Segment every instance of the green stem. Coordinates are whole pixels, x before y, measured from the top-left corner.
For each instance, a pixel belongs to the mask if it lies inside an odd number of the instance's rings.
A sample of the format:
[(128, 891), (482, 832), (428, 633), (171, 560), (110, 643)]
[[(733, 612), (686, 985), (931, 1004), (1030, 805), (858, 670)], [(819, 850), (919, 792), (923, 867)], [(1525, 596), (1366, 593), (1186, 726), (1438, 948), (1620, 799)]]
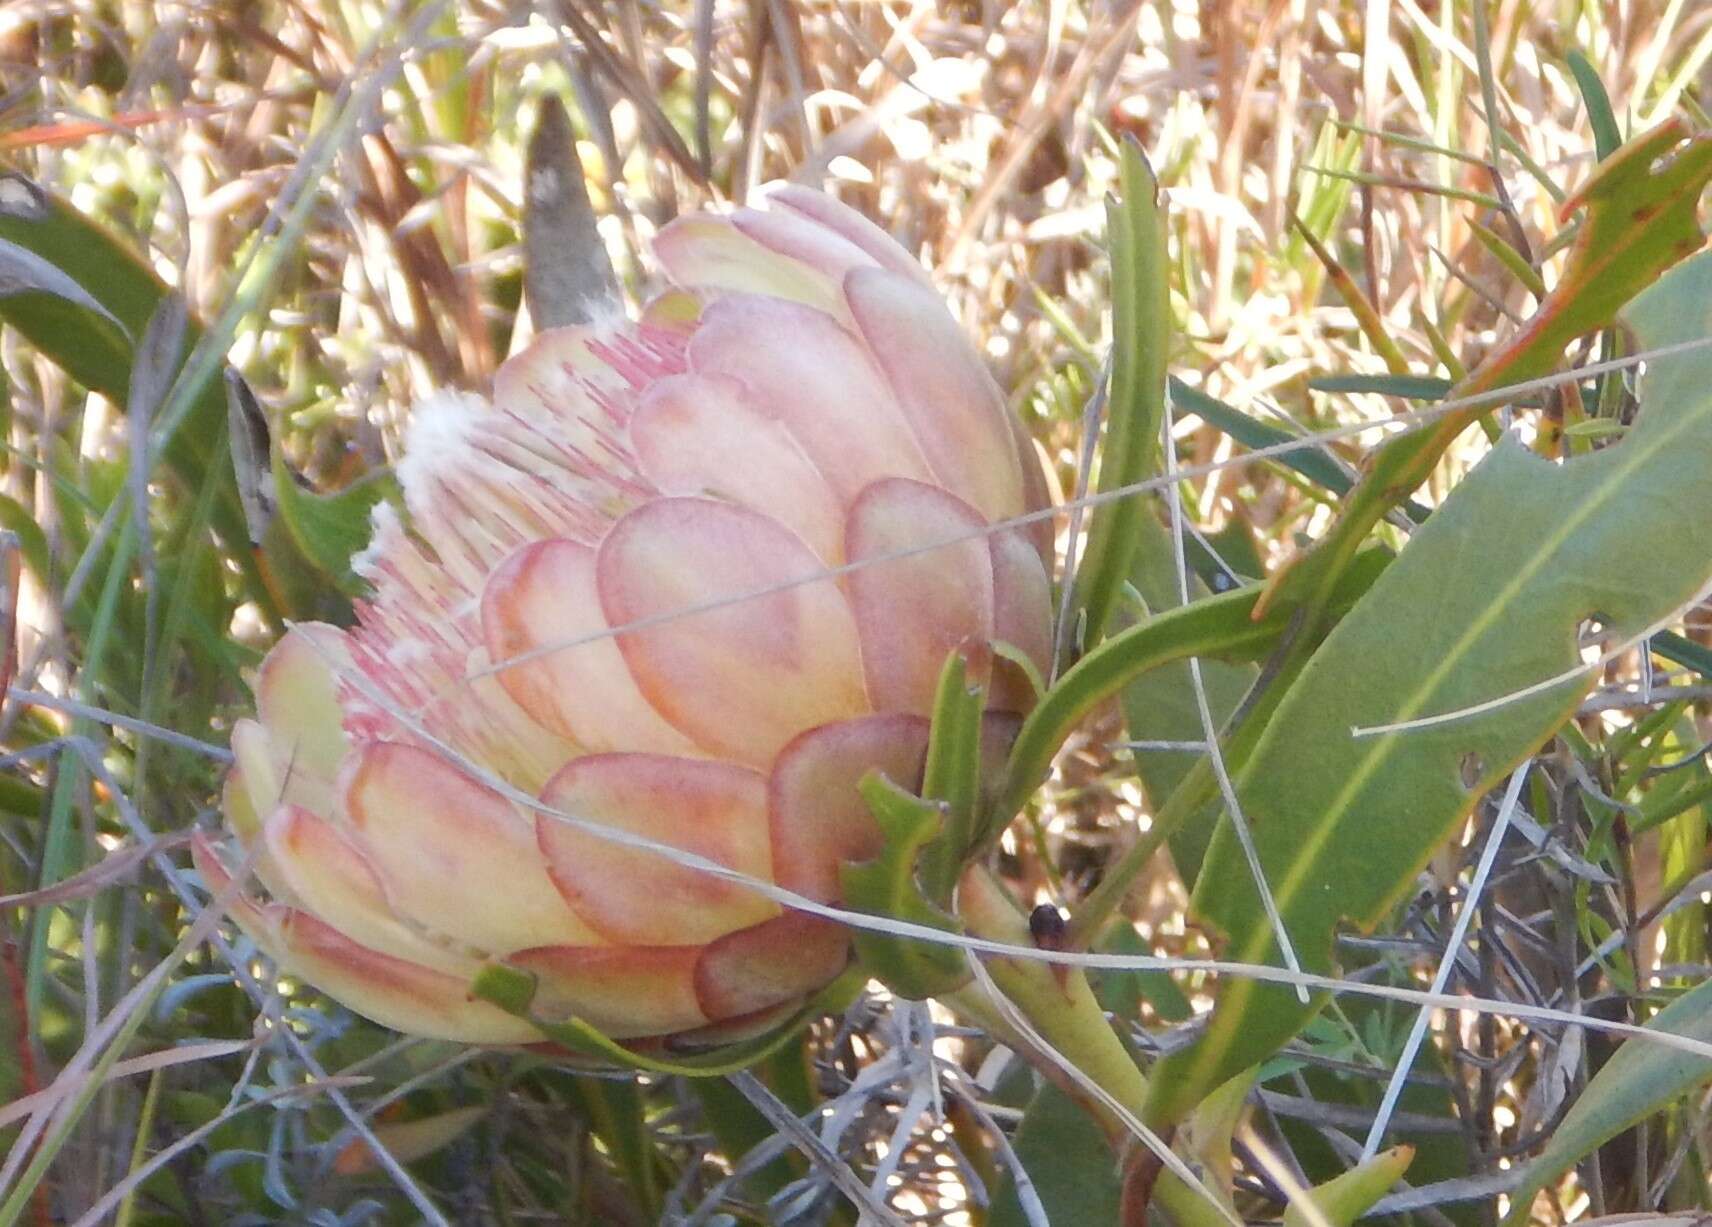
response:
[[(1127, 1111), (1139, 1117), (1148, 1096), (1148, 1082), (1118, 1034), (1108, 1022), (1081, 969), (1052, 966), (1039, 961), (992, 958), (985, 962), (992, 986), (1003, 994), (1003, 1002), (992, 999), (976, 982), (941, 998), (1027, 1057), (1038, 1070), (1088, 1111), (1106, 1134), (1114, 1149), (1122, 1152), (1139, 1143), (1123, 1120), (1063, 1068), (1066, 1063), (1106, 1092)], [(962, 879), (958, 910), (971, 934), (1015, 945), (1033, 945), (1027, 919), (985, 868), (976, 866)], [(1168, 1170), (1160, 1172), (1152, 1194), (1180, 1227), (1229, 1227), (1203, 1190), (1191, 1187)], [(1055, 1061), (1007, 1018), (1007, 1005), (1022, 1017), (1059, 1059)]]
[[(1004, 828), (1046, 776), (1059, 747), (1092, 710), (1148, 670), (1193, 656), (1256, 661), (1274, 649), (1290, 628), (1289, 614), (1282, 609), (1258, 618), (1254, 614), (1263, 589), (1251, 586), (1164, 611), (1106, 640), (1063, 675), (1026, 719), (1011, 753), (1005, 784), (985, 829), (991, 838)], [(1130, 880), (1173, 827), (1157, 819), (1154, 831), (1103, 878), (1101, 885), (1083, 904), (1072, 921), (1072, 945), (1085, 945), (1120, 901)], [(1372, 551), (1367, 562), (1341, 574), (1331, 602), (1335, 609), (1348, 608), (1371, 584), (1390, 559), (1381, 551)]]

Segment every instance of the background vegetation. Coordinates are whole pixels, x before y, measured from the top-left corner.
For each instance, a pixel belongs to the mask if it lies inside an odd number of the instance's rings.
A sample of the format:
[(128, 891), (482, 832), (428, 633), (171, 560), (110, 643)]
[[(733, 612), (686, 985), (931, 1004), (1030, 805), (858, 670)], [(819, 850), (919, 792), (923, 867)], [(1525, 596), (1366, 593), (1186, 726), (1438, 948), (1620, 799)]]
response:
[[(1090, 482), (1085, 422), (1111, 338), (1105, 199), (1120, 179), (1113, 137), (1137, 138), (1166, 190), (1175, 428), (1185, 544), (1209, 590), (1260, 577), (1325, 526), (1372, 436), (1350, 431), (1436, 397), (1517, 328), (1563, 271), (1563, 201), (1622, 139), (1674, 116), (1704, 127), (1712, 9), (1680, 0), (929, 4), (850, 0), (384, 4), (314, 0), (197, 4), (10, 0), (0, 18), (0, 237), (39, 252), (89, 299), (45, 288), (40, 269), (0, 264), (0, 519), (13, 678), (0, 718), (0, 1080), (0, 1223), (854, 1222), (852, 1186), (906, 1221), (1020, 1221), (1015, 1154), (1064, 1222), (1110, 1218), (1110, 1172), (1067, 1163), (1078, 1123), (987, 1038), (876, 989), (785, 1057), (736, 1082), (579, 1076), (541, 1060), (396, 1039), (269, 970), (202, 907), (183, 837), (217, 805), (227, 728), (249, 703), (243, 677), (288, 618), (349, 616), (348, 558), (416, 398), (443, 386), (477, 388), (531, 332), (522, 303), (524, 147), (543, 98), (566, 101), (608, 249), (633, 299), (653, 282), (646, 241), (670, 217), (780, 177), (827, 187), (886, 226), (930, 266), (1072, 498)], [(1707, 974), (1708, 625), (1693, 611), (1647, 652), (1622, 652), (1528, 776), (1444, 987), (1480, 998), (1640, 1024)], [(1495, 1009), (1439, 1015), (1391, 1122), (1418, 1157), (1385, 1209), (1434, 1224), (1495, 1221), (1614, 1047), (1608, 1037)], [(1002, 846), (1003, 872), (1027, 900), (1076, 905), (1143, 834), (1188, 763), (1181, 751), (1123, 743), (1193, 735), (1165, 686), (1101, 711), (1057, 760), (1050, 783)], [(1413, 1007), (1345, 997), (1278, 1056), (1235, 1137), (1237, 1206), (1251, 1219), (1280, 1213), (1278, 1172), (1321, 1182), (1358, 1153), (1416, 1017)], [(1704, 1065), (1686, 1064), (1655, 1094), (1581, 1132), (1530, 1210), (1539, 1221), (1709, 1204)], [(1433, 861), (1376, 937), (1342, 941), (1349, 975), (1419, 986), (1438, 968), (1499, 806), (1494, 798)], [(1544, 450), (1589, 451), (1624, 430), (1632, 385), (1624, 377), (1519, 402), (1514, 421)], [(1141, 1050), (1171, 1049), (1210, 990), (1204, 974), (1124, 973), (1102, 989)], [(1156, 856), (1121, 899), (1131, 952), (1205, 956), (1173, 858)], [(1433, 508), (1489, 447), (1470, 431), (1416, 497)], [(828, 1162), (808, 1162), (756, 1102), (803, 1113)], [(161, 295), (169, 286), (188, 308), (185, 378)], [(1325, 434), (1320, 448), (1237, 464), (1251, 447)], [(1500, 542), (1508, 511), (1499, 499), (1474, 531)], [(1705, 535), (1686, 519), (1659, 530), (1666, 544)], [(223, 362), (254, 391), (229, 406)], [(1247, 679), (1208, 669), (1215, 698)], [(1192, 838), (1169, 849), (1179, 866), (1200, 860)], [(1610, 336), (1573, 356), (1618, 356)]]

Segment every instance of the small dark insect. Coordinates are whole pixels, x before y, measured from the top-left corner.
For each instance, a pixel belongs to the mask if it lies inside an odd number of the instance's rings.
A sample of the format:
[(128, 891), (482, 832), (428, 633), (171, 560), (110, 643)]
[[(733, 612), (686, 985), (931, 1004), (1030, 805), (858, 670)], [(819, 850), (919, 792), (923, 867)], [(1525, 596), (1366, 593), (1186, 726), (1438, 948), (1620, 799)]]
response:
[(1031, 936), (1039, 949), (1061, 950), (1066, 931), (1067, 923), (1064, 914), (1058, 907), (1050, 903), (1041, 903), (1030, 913), (1029, 924)]

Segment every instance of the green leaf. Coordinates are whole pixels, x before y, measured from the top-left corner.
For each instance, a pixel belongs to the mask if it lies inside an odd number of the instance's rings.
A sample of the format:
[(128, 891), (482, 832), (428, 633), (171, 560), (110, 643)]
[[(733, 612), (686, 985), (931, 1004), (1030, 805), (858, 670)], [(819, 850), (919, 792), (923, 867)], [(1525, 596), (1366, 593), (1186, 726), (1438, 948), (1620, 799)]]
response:
[(1310, 379), (1307, 386), (1314, 391), (1333, 394), (1370, 393), (1430, 401), (1442, 399), (1450, 392), (1451, 381), (1439, 377), (1391, 374), (1373, 375), (1349, 374), (1323, 376)]
[[(1186, 659), (1169, 662), (1141, 676), (1123, 689), (1120, 699), (1127, 734), (1134, 741), (1204, 741), (1205, 735), (1191, 683), (1190, 665)], [(1179, 607), (1177, 579), (1170, 535), (1151, 513), (1137, 523), (1139, 543), (1132, 575), (1134, 584), (1151, 611)], [(1176, 790), (1203, 754), (1182, 749), (1131, 749), (1136, 775), (1155, 813)], [(1201, 675), (1216, 728), (1222, 728), (1259, 674), (1256, 664), (1209, 659), (1201, 662)], [(1211, 837), (1217, 809), (1210, 804), (1171, 834), (1169, 844), (1174, 862), (1185, 883), (1192, 886)], [(1191, 578), (1191, 597), (1205, 595), (1197, 579)]]
[(1298, 1203), (1293, 1202), (1286, 1210), (1283, 1221), (1285, 1227), (1348, 1227), (1387, 1192), (1407, 1170), (1413, 1157), (1413, 1148), (1406, 1146), (1399, 1146), (1379, 1153), (1339, 1176), (1311, 1190), (1315, 1213), (1311, 1214)]
[(966, 663), (960, 652), (954, 651), (947, 658), (937, 686), (922, 788), (922, 798), (940, 804), (939, 835), (922, 855), (921, 884), (925, 897), (941, 908), (947, 906), (973, 840), (981, 789), (981, 739), (985, 694), (983, 687), (968, 684)]
[[(0, 296), (0, 320), (16, 328), (35, 348), (87, 388), (100, 393), (117, 405), (126, 405), (135, 353), (133, 339), (142, 337), (168, 288), (136, 254), (107, 230), (22, 175), (0, 173), (0, 243), (32, 254), (77, 287), (78, 295), (36, 292)], [(237, 489), (224, 448), (226, 413), (224, 390), (212, 379), (200, 390), (191, 411), (165, 441), (161, 455), (191, 489), (200, 489), (206, 475), (213, 474), (219, 484), (212, 520), (215, 530), (249, 577), (252, 591), (271, 610), (271, 598), (257, 574)], [(200, 325), (191, 320), (184, 338), (184, 351), (193, 350), (202, 335)]]
[(38, 313), (57, 304), (76, 312), (76, 329), (94, 331), (112, 338), (116, 329), (120, 346), (129, 345), (122, 326), (114, 316), (68, 275), (41, 256), (15, 243), (0, 238), (0, 299), (23, 298), (25, 302), (13, 304), (14, 308), (31, 307)]
[[(774, 1126), (727, 1079), (699, 1078), (689, 1082), (689, 1089), (700, 1103), (704, 1120), (727, 1158), (735, 1164), (756, 1147), (775, 1136)], [(800, 1174), (797, 1158), (790, 1150), (750, 1173), (744, 1185), (751, 1195), (771, 1196)], [(790, 1050), (781, 1050), (780, 1057), (791, 1056)]]
[(0, 493), (0, 528), (17, 534), (22, 558), (40, 582), (46, 582), (50, 574), (49, 568), (50, 552), (46, 534), (34, 517), (14, 498)]
[[(1052, 1224), (1110, 1224), (1120, 1222), (1121, 1185), (1116, 1161), (1101, 1129), (1078, 1103), (1050, 1083), (1043, 1083), (1029, 1103), (1013, 1141), (1013, 1148)], [(1007, 1180), (996, 1196), (989, 1221), (990, 1227), (1028, 1227), (1029, 1221), (1024, 1214), (1013, 1183)]]
[(1566, 59), (1583, 99), (1594, 135), (1597, 158), (1602, 161), (1610, 156), (1621, 146), (1622, 138), (1608, 94), (1594, 66), (1579, 48), (1569, 50)]
[(1655, 653), (1674, 663), (1680, 664), (1699, 672), (1703, 677), (1712, 678), (1712, 650), (1681, 635), (1673, 632), (1661, 632), (1651, 637), (1651, 648)]
[[(1184, 414), (1193, 414), (1248, 447), (1258, 449), (1296, 441), (1299, 437), (1281, 428), (1259, 420), (1174, 378), (1169, 382), (1173, 408)], [(1278, 456), (1276, 461), (1329, 492), (1343, 495), (1355, 485), (1354, 479), (1325, 452), (1316, 447), (1304, 447)], [(1405, 504), (1406, 513), (1418, 522), (1430, 514), (1430, 508), (1412, 500)]]
[[(661, 1159), (649, 1127), (642, 1089), (635, 1080), (619, 1081), (579, 1075), (570, 1082), (571, 1092), (579, 1099), (596, 1135), (601, 1139), (623, 1177), (637, 1206), (648, 1220), (658, 1218), (660, 1210)], [(714, 1081), (709, 1079), (695, 1079), (699, 1082)]]
[[(1158, 613), (1105, 641), (1066, 672), (1028, 715), (1013, 746), (1002, 789), (993, 809), (1002, 827), (1046, 776), (1057, 750), (1094, 708), (1152, 669), (1193, 656), (1236, 661), (1254, 661), (1262, 659), (1277, 646), (1290, 624), (1276, 612), (1256, 617), (1256, 609), (1261, 593), (1258, 584)], [(1342, 578), (1331, 602), (1336, 610), (1349, 607), (1390, 561), (1388, 554), (1378, 549), (1365, 552)]]
[[(855, 910), (958, 933), (963, 926), (924, 896), (915, 876), (919, 857), (943, 831), (945, 805), (914, 796), (874, 769), (862, 779), (859, 790), (887, 840), (878, 858), (865, 862), (844, 862), (839, 870), (846, 903)], [(860, 964), (899, 995), (920, 1000), (954, 988), (970, 978), (962, 953), (951, 947), (869, 931), (857, 931), (854, 942)]]
[[(1676, 531), (1683, 522), (1712, 516), (1712, 355), (1699, 351), (1654, 360), (1641, 385), (1642, 412), (1624, 441), (1556, 465), (1507, 436), (1415, 534), (1404, 552), (1319, 647), (1237, 772), (1237, 794), (1295, 948), (1308, 970), (1332, 971), (1334, 931), (1344, 921), (1370, 930), (1413, 885), (1417, 871), (1463, 821), (1481, 795), (1553, 734), (1595, 679), (1587, 670), (1547, 686), (1543, 684), (1578, 667), (1577, 628), (1596, 617), (1617, 641), (1636, 636), (1690, 601), (1712, 575), (1712, 537)], [(1176, 1119), (1211, 1087), (1271, 1054), (1315, 1013), (1289, 990), (1230, 977), (1203, 1037), (1163, 1061), (1150, 1108), (1159, 1119)], [(1191, 904), (1204, 923), (1226, 936), (1225, 958), (1277, 964), (1273, 934), (1227, 819), (1216, 835)], [(1712, 253), (1668, 274), (1625, 313), (1641, 344), (1653, 348), (1712, 333)], [(1358, 737), (1352, 731), (1455, 712), (1512, 695), (1501, 705), (1420, 728)]]
[[(1107, 215), (1113, 303), (1112, 368), (1096, 492), (1106, 492), (1133, 484), (1159, 469), (1160, 431), (1163, 420), (1170, 318), (1165, 210), (1156, 179), (1137, 143), (1126, 139), (1120, 157), (1121, 201), (1107, 201)], [(1070, 645), (1072, 653), (1093, 647), (1102, 638), (1128, 577), (1136, 521), (1145, 511), (1137, 499), (1123, 498), (1098, 505), (1091, 514), (1086, 548), (1078, 568), (1070, 611), (1071, 626), (1083, 626), (1084, 643)]]
[[(1525, 1222), (1536, 1194), (1559, 1178), (1577, 1162), (1626, 1129), (1712, 1079), (1712, 1061), (1635, 1036), (1628, 1039), (1590, 1081), (1553, 1133), (1543, 1153), (1528, 1166), (1522, 1185), (1513, 1196), (1504, 1227)], [(1712, 983), (1710, 979), (1677, 999), (1649, 1023), (1647, 1028), (1712, 1042)]]
[(362, 594), (366, 585), (351, 570), (351, 559), (368, 544), (371, 512), (376, 504), (396, 496), (396, 481), (386, 470), (370, 473), (343, 490), (322, 494), (300, 487), (276, 445), (273, 452), (272, 471), (280, 518), (284, 521), (299, 552), (345, 595), (354, 597)]

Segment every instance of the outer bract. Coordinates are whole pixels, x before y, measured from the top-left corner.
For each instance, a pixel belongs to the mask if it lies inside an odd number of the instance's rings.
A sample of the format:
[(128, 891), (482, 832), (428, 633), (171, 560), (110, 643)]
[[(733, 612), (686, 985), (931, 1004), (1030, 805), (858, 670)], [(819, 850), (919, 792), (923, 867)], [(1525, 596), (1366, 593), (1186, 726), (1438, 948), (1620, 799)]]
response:
[[(821, 194), (785, 187), (762, 210), (682, 219), (661, 233), (655, 250), (677, 287), (635, 322), (547, 332), (497, 373), (492, 400), (443, 394), (416, 409), (399, 469), (409, 524), (384, 508), (358, 570), (373, 586), (354, 629), (299, 625), (273, 649), (257, 677), (258, 718), (236, 726), (224, 813), (268, 897), (239, 896), (236, 919), (283, 966), (374, 1021), (419, 1035), (493, 1044), (538, 1040), (534, 1027), (469, 994), (483, 964), (499, 960), (536, 974), (541, 1014), (582, 1019), (616, 1038), (718, 1039), (768, 1024), (835, 977), (849, 960), (849, 931), (735, 884), (589, 833), (496, 791), (499, 782), (551, 810), (674, 846), (818, 901), (837, 901), (839, 861), (875, 855), (880, 838), (854, 787), (875, 766), (906, 786), (919, 781), (934, 683), (949, 651), (1004, 640), (1046, 665), (1050, 604), (1043, 532), (981, 529), (1044, 504), (1040, 468), (993, 382), (917, 265), (878, 228)], [(989, 722), (996, 739), (1030, 694), (1020, 675), (995, 668)], [(238, 861), (204, 838), (195, 853), (209, 886), (223, 888)], [(830, 568), (955, 537), (948, 547), (795, 585)]]

